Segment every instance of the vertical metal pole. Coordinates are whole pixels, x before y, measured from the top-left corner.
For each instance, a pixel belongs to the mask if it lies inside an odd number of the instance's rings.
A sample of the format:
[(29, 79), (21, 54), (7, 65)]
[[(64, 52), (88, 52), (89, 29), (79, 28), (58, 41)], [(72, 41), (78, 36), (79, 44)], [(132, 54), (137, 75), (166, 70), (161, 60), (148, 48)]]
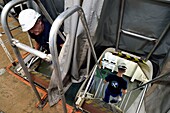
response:
[(95, 67), (90, 78), (86, 88), (84, 91), (84, 93), (82, 97), (84, 98), (89, 86), (90, 86), (91, 82), (93, 79), (94, 74), (96, 69), (97, 69), (97, 65), (95, 65)]
[[(57, 82), (56, 80), (57, 84), (59, 93), (59, 96), (61, 96), (62, 104), (64, 113), (67, 113), (66, 102), (63, 89), (63, 85), (61, 75), (60, 67), (58, 59), (58, 52), (54, 51), (57, 50), (56, 47), (57, 46), (54, 46), (56, 42), (56, 39), (55, 41), (51, 43), (51, 40), (50, 43), (51, 44), (50, 51), (52, 56), (52, 60), (54, 68), (54, 73), (57, 78)], [(54, 37), (53, 34), (52, 37)], [(51, 35), (50, 36), (51, 38)]]
[(95, 93), (94, 98), (96, 98), (98, 94), (99, 90), (101, 87), (103, 80), (101, 77), (99, 84), (98, 83), (98, 87)]
[[(104, 83), (103, 81), (103, 77), (100, 69), (98, 69), (99, 70), (99, 74), (101, 78), (97, 89), (94, 96), (95, 99), (98, 95), (98, 91), (100, 94), (102, 90), (102, 86), (101, 85), (105, 84)], [(97, 72), (97, 68), (96, 70)], [(102, 84), (102, 83), (103, 83), (103, 84)]]
[(116, 52), (119, 48), (119, 43), (121, 31), (122, 24), (123, 20), (123, 16), (124, 10), (125, 0), (121, 0), (120, 10), (118, 11), (120, 11), (119, 18), (119, 22), (117, 31), (116, 44)]
[[(131, 96), (132, 92), (130, 92), (128, 96), (128, 98), (123, 108), (123, 110), (125, 110), (128, 102)], [(127, 95), (127, 94), (126, 93), (126, 95)]]
[(145, 61), (147, 61), (150, 57), (157, 47), (159, 43), (164, 36), (168, 30), (170, 26), (170, 23), (167, 24), (169, 25), (167, 25), (162, 33), (156, 42), (156, 43), (146, 58)]
[(93, 57), (94, 57), (95, 63), (97, 63), (97, 56), (96, 56), (94, 48), (92, 43), (91, 38), (90, 32), (87, 25), (88, 25), (83, 11), (82, 9), (80, 13), (79, 11), (80, 15), (81, 18), (82, 22), (82, 23), (86, 32), (88, 41), (89, 43), (89, 45), (91, 49)]
[(137, 109), (135, 113), (139, 113), (140, 111), (140, 109), (142, 105), (142, 103), (144, 99), (144, 97), (148, 87), (148, 83), (145, 87), (142, 95), (139, 103)]
[(13, 46), (15, 53), (22, 68), (29, 81), (29, 82), (35, 93), (38, 99), (42, 106), (43, 104), (43, 103), (39, 94), (35, 86), (31, 76), (29, 72), (28, 71), (27, 67), (26, 67), (24, 62), (18, 49), (16, 46)]
[(122, 101), (121, 102), (121, 103), (119, 107), (123, 110), (123, 108), (122, 107), (126, 97), (127, 97), (127, 94), (125, 94)]
[(0, 37), (0, 44), (4, 50), (11, 63), (15, 62), (14, 61), (12, 57), (6, 47), (4, 43), (3, 42), (3, 41)]
[(88, 53), (87, 66), (87, 70), (86, 74), (88, 75), (89, 73), (90, 61), (91, 55), (91, 51), (92, 50), (88, 49)]

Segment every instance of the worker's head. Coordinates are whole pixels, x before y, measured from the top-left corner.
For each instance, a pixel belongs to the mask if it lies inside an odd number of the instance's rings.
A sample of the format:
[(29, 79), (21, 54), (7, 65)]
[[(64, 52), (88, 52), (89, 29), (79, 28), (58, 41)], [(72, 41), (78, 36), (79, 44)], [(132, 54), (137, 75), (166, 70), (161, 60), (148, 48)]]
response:
[(118, 71), (122, 73), (124, 73), (125, 72), (127, 68), (125, 63), (123, 62), (119, 64), (118, 67)]
[(19, 15), (18, 20), (19, 18), (19, 22), (21, 26), (23, 32), (29, 31), (34, 34), (37, 35), (38, 35), (44, 30), (44, 26), (40, 18), (41, 15), (39, 13), (32, 9), (24, 9), (26, 10), (22, 10)]

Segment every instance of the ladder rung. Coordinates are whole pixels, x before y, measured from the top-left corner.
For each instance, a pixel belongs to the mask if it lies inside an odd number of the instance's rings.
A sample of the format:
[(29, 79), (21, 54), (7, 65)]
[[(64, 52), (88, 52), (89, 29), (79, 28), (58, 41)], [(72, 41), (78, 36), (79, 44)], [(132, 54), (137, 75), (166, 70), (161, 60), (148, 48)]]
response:
[(157, 40), (146, 36), (145, 36), (131, 32), (125, 30), (121, 30), (123, 33), (129, 35), (137, 37), (143, 39), (150, 41), (154, 41)]

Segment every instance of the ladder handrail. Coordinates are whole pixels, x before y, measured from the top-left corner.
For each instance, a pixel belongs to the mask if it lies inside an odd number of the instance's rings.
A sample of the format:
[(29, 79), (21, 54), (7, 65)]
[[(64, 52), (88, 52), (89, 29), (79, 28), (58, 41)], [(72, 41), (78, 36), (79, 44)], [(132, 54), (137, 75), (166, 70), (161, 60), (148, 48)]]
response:
[[(40, 106), (39, 107), (45, 106), (44, 105), (43, 99), (42, 101), (39, 93), (34, 84), (34, 82), (28, 70), (28, 69), (25, 64), (18, 48), (19, 46), (17, 47), (18, 46), (14, 44), (17, 44), (21, 45), (20, 44), (19, 42), (16, 43), (16, 39), (15, 41), (14, 38), (11, 33), (9, 29), (10, 29), (8, 24), (7, 21), (7, 17), (10, 11), (13, 7), (17, 5), (25, 2), (29, 0), (13, 0), (9, 2), (8, 2), (4, 7), (1, 14), (1, 23), (5, 33), (6, 34), (11, 45), (13, 49), (15, 54), (16, 54), (16, 58), (17, 57), (20, 64), (25, 74), (26, 75), (31, 86), (38, 99), (40, 103)], [(36, 50), (30, 47), (29, 49), (31, 49), (31, 51), (35, 51)], [(27, 49), (27, 46), (23, 44), (24, 45), (20, 47), (26, 47)]]
[(152, 84), (156, 82), (165, 77), (169, 76), (170, 73), (169, 72), (163, 75), (160, 75), (156, 77), (151, 80), (150, 80), (147, 82), (133, 89), (132, 89), (126, 93), (129, 93), (133, 91), (137, 90), (144, 87), (145, 86), (149, 84)]
[(88, 41), (89, 43), (89, 45), (92, 51), (92, 54), (95, 60), (96, 63), (97, 61), (97, 59), (94, 49), (91, 39), (90, 33), (88, 28), (86, 20), (85, 15), (82, 8), (79, 6), (75, 6), (71, 7), (66, 10), (59, 15), (54, 21), (51, 28), (49, 38), (49, 44), (50, 52), (52, 56), (52, 60), (55, 72), (54, 70), (54, 72), (57, 78), (58, 78), (57, 80), (59, 92), (60, 97), (61, 96), (63, 107), (66, 113), (66, 110), (65, 97), (63, 91), (63, 87), (61, 75), (60, 67), (58, 59), (57, 42), (56, 44), (57, 39), (57, 35), (56, 35), (59, 30), (60, 27), (64, 21), (66, 19), (76, 12), (78, 12), (79, 16), (81, 17), (81, 21), (86, 32)]

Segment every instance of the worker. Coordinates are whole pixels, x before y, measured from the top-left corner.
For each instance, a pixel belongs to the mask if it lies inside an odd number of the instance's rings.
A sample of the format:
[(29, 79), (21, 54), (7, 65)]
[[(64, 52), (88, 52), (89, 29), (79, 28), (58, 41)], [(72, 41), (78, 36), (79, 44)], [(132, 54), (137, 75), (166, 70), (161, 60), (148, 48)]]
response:
[[(51, 26), (51, 25), (46, 19), (41, 16), (41, 14), (32, 9), (24, 9), (26, 10), (22, 10), (19, 14), (19, 15), (18, 19), (21, 26), (23, 32), (27, 32), (27, 30), (31, 38), (35, 39), (35, 43), (34, 48), (36, 49), (40, 49), (40, 47), (44, 48), (42, 50), (47, 52), (45, 53), (47, 53), (51, 52), (49, 50), (49, 34)], [(58, 36), (57, 41), (58, 50), (59, 52), (61, 48), (64, 41), (59, 37)]]
[[(123, 74), (124, 74), (127, 68), (125, 63), (120, 63), (118, 66), (118, 72), (116, 73), (109, 73), (105, 78), (104, 82), (107, 83), (107, 82), (109, 83), (105, 91), (105, 95), (103, 101), (105, 101), (107, 103), (116, 103), (120, 101), (121, 101), (122, 92), (124, 94), (128, 93), (127, 92), (127, 81), (123, 78)], [(114, 97), (113, 98), (110, 102), (110, 96)]]

